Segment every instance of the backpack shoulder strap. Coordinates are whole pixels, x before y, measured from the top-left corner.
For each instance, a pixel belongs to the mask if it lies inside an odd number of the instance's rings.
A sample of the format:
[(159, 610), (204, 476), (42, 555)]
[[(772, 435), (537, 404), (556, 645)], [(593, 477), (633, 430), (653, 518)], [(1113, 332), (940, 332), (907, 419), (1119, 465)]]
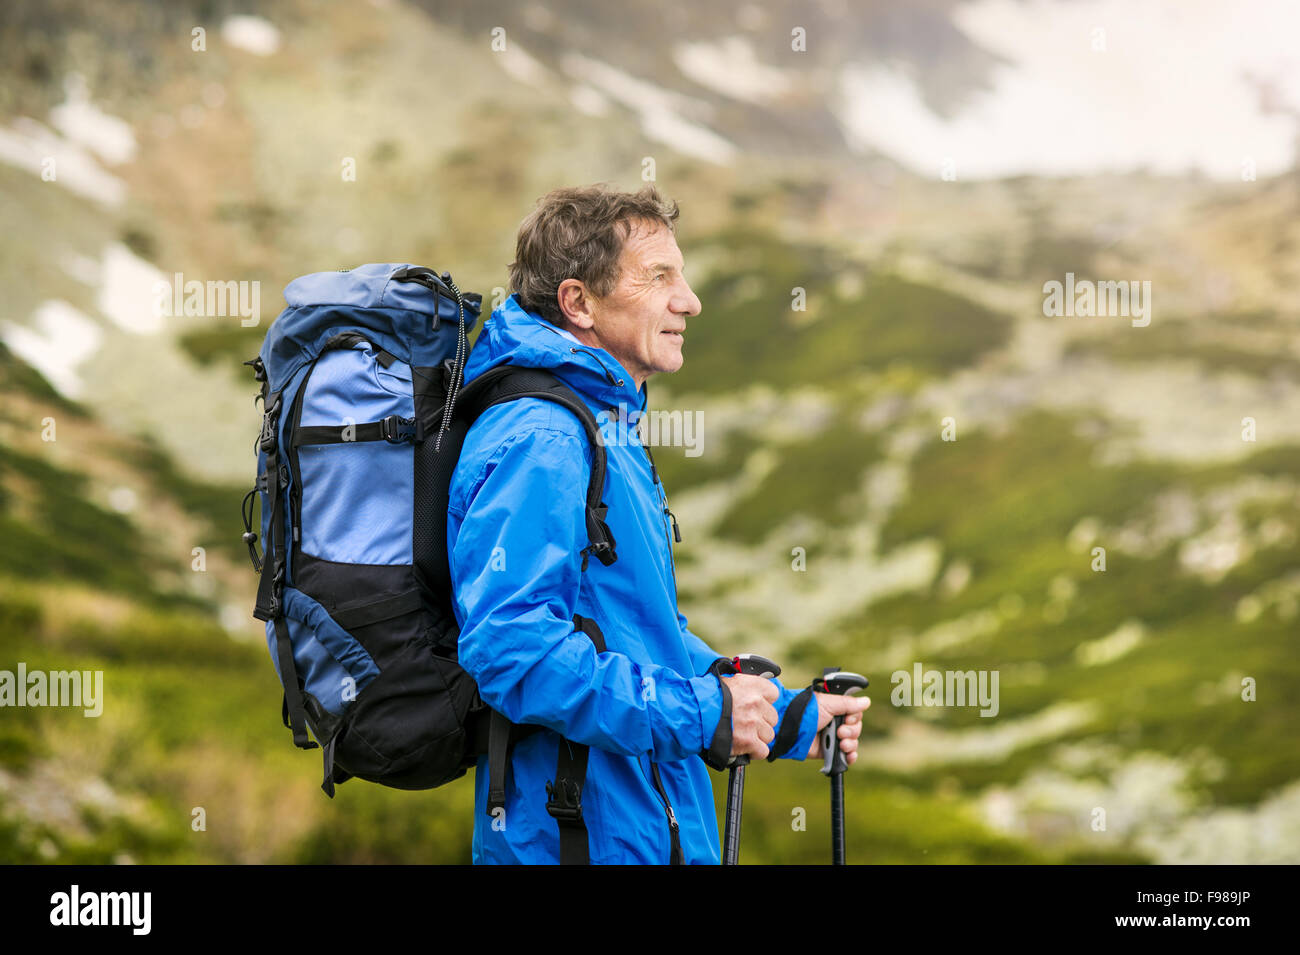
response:
[[(608, 508), (602, 501), (607, 462), (603, 437), (595, 417), (583, 400), (547, 370), (500, 365), (490, 369), (461, 390), (459, 396), (472, 420), (490, 406), (524, 397), (542, 398), (566, 407), (580, 419), (592, 447), (593, 459), (586, 500), (586, 519), (589, 543), (582, 551), (582, 571), (586, 572), (590, 555), (594, 554), (606, 567), (616, 561), (615, 540), (604, 519)], [(555, 779), (547, 784), (547, 810), (559, 827), (561, 865), (589, 864), (588, 833), (582, 811), (581, 796), (585, 783), (589, 747), (561, 738), (558, 748)], [(505, 777), (514, 743), (531, 729), (514, 725), (493, 710), (489, 718), (489, 796), (486, 809), (490, 816), (505, 803)], [(594, 620), (574, 615), (575, 629), (588, 635), (599, 653), (606, 649), (603, 635)]]
[(617, 559), (615, 548), (616, 542), (605, 521), (607, 507), (602, 501), (607, 463), (603, 436), (594, 415), (583, 400), (547, 370), (501, 365), (490, 369), (460, 390), (458, 400), (468, 407), (468, 414), (474, 419), (490, 406), (524, 397), (530, 397), (548, 400), (567, 408), (579, 418), (594, 452), (586, 499), (586, 520), (589, 543), (581, 552), (583, 572), (587, 569), (589, 557), (593, 555), (606, 567)]

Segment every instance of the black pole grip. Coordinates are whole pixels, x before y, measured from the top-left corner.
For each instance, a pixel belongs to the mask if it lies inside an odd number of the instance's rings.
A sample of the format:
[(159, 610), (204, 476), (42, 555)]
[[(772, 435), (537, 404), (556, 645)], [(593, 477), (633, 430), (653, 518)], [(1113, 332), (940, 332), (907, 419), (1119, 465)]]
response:
[[(840, 748), (838, 739), (838, 731), (844, 720), (842, 714), (834, 717), (821, 731), (821, 743), (824, 761), (821, 770), (824, 775), (837, 776), (848, 770), (847, 758)], [(868, 686), (869, 682), (867, 678), (859, 674), (841, 670), (835, 667), (828, 667), (821, 678), (813, 680), (814, 691), (834, 695), (851, 695)]]

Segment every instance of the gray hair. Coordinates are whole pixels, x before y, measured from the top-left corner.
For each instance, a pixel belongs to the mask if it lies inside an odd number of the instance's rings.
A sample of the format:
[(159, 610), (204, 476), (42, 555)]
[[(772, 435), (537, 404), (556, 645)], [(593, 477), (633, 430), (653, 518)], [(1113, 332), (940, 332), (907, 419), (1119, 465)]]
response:
[(602, 184), (557, 189), (540, 198), (535, 209), (524, 219), (518, 231), (515, 261), (509, 265), (509, 286), (524, 308), (560, 325), (562, 314), (558, 305), (558, 288), (565, 279), (578, 279), (599, 298), (612, 293), (620, 276), (619, 259), (635, 220), (661, 225), (675, 233), (678, 205), (663, 198), (652, 184), (635, 193), (615, 191)]

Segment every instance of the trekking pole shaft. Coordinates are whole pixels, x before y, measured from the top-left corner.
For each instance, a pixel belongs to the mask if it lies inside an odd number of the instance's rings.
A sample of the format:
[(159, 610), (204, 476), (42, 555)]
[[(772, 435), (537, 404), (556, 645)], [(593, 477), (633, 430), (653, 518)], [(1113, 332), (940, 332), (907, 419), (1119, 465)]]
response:
[(832, 856), (834, 865), (846, 865), (846, 850), (845, 839), (843, 775), (838, 773), (831, 776), (831, 812), (832, 834)]
[(724, 848), (723, 865), (738, 865), (738, 858), (743, 798), (747, 757), (743, 757), (730, 769), (726, 815), (726, 827), (724, 837)]

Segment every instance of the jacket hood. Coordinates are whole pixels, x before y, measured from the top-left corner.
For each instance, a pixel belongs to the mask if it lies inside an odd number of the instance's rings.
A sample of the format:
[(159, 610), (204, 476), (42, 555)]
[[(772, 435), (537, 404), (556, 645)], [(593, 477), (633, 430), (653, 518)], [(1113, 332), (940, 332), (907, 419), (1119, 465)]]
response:
[(569, 333), (557, 327), (539, 315), (523, 308), (513, 294), (490, 315), (472, 349), (464, 371), (464, 384), (468, 383), (489, 369), (504, 364), (549, 370), (598, 410), (623, 405), (630, 411), (646, 409), (646, 388), (638, 389), (632, 375), (605, 349), (583, 344)]

